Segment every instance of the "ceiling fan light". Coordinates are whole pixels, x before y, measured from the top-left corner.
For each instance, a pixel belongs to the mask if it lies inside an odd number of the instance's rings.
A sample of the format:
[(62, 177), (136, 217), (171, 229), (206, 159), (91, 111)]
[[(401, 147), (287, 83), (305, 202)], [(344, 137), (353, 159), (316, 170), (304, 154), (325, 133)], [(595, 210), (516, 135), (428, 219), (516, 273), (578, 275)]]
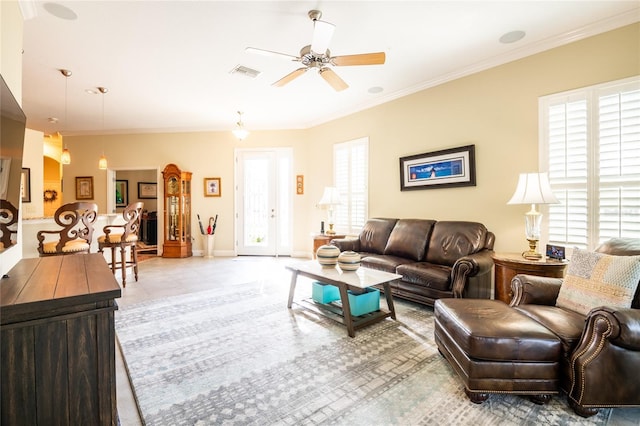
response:
[(326, 21), (314, 20), (314, 31), (311, 46), (311, 50), (315, 53), (321, 55), (325, 54), (327, 50), (334, 31), (336, 26)]

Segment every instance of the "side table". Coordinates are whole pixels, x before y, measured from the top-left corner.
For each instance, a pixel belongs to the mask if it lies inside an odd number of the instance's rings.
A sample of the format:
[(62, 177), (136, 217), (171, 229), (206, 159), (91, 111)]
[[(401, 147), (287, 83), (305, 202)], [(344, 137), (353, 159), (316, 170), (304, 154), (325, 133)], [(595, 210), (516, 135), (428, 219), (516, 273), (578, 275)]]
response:
[(345, 237), (345, 235), (337, 235), (339, 234), (334, 235), (318, 234), (319, 235), (314, 235), (313, 240), (313, 259), (316, 259), (316, 253), (319, 247), (323, 245), (329, 244), (332, 239), (340, 239)]
[(513, 295), (511, 288), (511, 280), (518, 274), (526, 274), (546, 277), (563, 278), (568, 261), (547, 260), (544, 258), (540, 260), (531, 260), (523, 258), (521, 254), (517, 253), (496, 253), (493, 257), (495, 268), (495, 298), (509, 304)]

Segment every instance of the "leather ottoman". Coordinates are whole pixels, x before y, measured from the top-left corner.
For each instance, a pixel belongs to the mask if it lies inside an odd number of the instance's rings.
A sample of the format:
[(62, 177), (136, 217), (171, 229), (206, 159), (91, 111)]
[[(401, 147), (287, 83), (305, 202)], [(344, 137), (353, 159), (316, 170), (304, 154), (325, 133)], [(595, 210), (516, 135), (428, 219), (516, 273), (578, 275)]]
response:
[(441, 354), (445, 357), (464, 383), (467, 396), (475, 403), (480, 403), (486, 400), (490, 393), (506, 393), (530, 395), (535, 403), (546, 403), (552, 395), (559, 393), (559, 373), (561, 354), (561, 341), (550, 331), (525, 315), (510, 307), (502, 301), (478, 299), (439, 299), (434, 303), (435, 325), (435, 340)]

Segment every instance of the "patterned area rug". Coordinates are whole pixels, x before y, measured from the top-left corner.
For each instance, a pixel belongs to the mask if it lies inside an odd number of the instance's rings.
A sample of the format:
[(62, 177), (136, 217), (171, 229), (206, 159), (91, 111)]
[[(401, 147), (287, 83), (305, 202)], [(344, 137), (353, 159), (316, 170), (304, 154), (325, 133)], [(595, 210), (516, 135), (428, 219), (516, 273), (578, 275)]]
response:
[(116, 330), (141, 413), (146, 425), (307, 425), (326, 424), (349, 425), (536, 425), (605, 424), (609, 410), (602, 410), (597, 416), (587, 419), (577, 417), (569, 407), (564, 396), (555, 396), (548, 405), (539, 406), (522, 397), (510, 395), (493, 395), (482, 405), (472, 404), (465, 395), (460, 381), (437, 350), (433, 337), (433, 311), (427, 308), (397, 300), (398, 322), (389, 319), (356, 332), (356, 338), (348, 338), (344, 326), (294, 306), (292, 310), (286, 308), (287, 289), (262, 281), (142, 303), (122, 308), (116, 314)]

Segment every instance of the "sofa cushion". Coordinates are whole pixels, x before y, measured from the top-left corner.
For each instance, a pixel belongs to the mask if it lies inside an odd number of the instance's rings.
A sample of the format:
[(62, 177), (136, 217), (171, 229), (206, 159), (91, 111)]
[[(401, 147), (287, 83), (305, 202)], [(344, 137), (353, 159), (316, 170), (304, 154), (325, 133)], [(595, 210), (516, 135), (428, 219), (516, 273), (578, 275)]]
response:
[(584, 329), (585, 316), (573, 311), (553, 306), (539, 305), (521, 305), (514, 308), (545, 327), (555, 334), (561, 341), (563, 346), (563, 352), (565, 355), (571, 353), (579, 341)]
[(624, 308), (630, 308), (637, 289), (640, 278), (640, 256), (615, 256), (602, 253), (574, 249), (567, 272), (556, 301), (556, 306), (565, 308), (586, 315), (594, 308), (602, 306)]
[(482, 223), (459, 221), (439, 221), (434, 225), (431, 237), (427, 248), (426, 261), (430, 263), (451, 266), (460, 258), (477, 252), (481, 250), (485, 247), (487, 232), (486, 228)]
[(403, 276), (402, 280), (422, 287), (426, 287), (446, 291), (451, 289), (451, 267), (441, 265), (437, 265), (424, 262), (417, 262), (413, 263), (409, 263), (398, 266), (396, 272)]
[(423, 259), (428, 241), (435, 222), (434, 220), (414, 219), (399, 219), (396, 223), (388, 239), (386, 246), (383, 254), (404, 257), (415, 261), (419, 261)]
[(387, 241), (392, 230), (398, 219), (378, 218), (372, 218), (366, 222), (359, 236), (360, 242), (360, 251), (365, 252), (379, 254), (383, 254)]
[(386, 255), (382, 255), (370, 254), (361, 258), (361, 266), (373, 269), (380, 270), (392, 273), (396, 273), (396, 270), (398, 266), (404, 263), (411, 262), (411, 261), (405, 258), (394, 256)]

